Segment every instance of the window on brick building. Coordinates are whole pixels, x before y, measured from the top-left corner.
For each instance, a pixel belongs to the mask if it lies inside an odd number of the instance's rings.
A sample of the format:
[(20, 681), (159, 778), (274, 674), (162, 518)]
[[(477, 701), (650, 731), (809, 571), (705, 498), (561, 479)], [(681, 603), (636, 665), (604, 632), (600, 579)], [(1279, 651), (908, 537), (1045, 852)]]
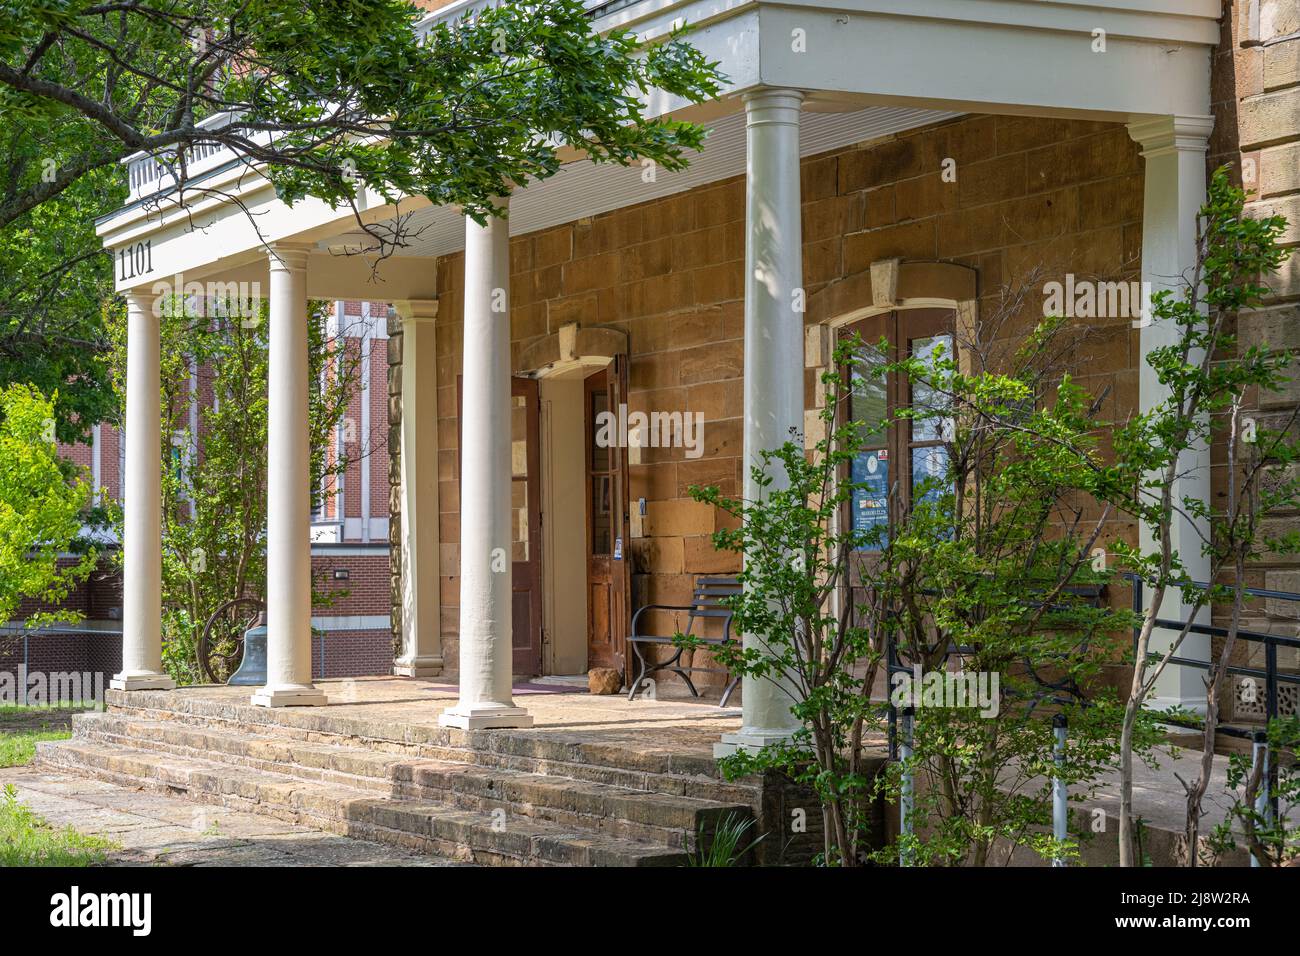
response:
[[(899, 374), (883, 372), (884, 367), (909, 355), (931, 363), (939, 356), (953, 355), (953, 313), (947, 309), (898, 310), (864, 319), (840, 329), (841, 340), (857, 333), (867, 347), (857, 360), (840, 371), (852, 387), (841, 411), (842, 421), (860, 423), (866, 444), (854, 457), (846, 475), (855, 485), (842, 518), (846, 527), (865, 532), (894, 524), (919, 495), (930, 496), (940, 493), (936, 485), (947, 471), (948, 455), (941, 418), (920, 416), (916, 421), (898, 416), (906, 408), (929, 411), (942, 410), (941, 397), (919, 383), (914, 386)], [(889, 348), (877, 347), (884, 339)]]

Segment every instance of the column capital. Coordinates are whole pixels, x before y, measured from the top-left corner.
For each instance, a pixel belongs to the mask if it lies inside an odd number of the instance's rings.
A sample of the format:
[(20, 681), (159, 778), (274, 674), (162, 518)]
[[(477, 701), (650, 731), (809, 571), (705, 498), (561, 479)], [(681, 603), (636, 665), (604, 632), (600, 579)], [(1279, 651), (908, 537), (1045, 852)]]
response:
[(126, 290), (123, 294), (129, 308), (144, 311), (153, 310), (159, 295), (150, 288), (141, 287)]
[(1151, 118), (1130, 122), (1126, 127), (1130, 137), (1142, 147), (1142, 156), (1149, 157), (1173, 151), (1207, 152), (1208, 140), (1215, 122), (1214, 116), (1175, 116), (1171, 115)]
[(313, 247), (309, 244), (293, 243), (274, 243), (269, 247), (268, 256), (269, 266), (272, 271), (282, 271), (291, 272), (305, 270), (310, 253)]
[(392, 304), (395, 311), (403, 323), (414, 321), (432, 321), (437, 317), (439, 309), (439, 301), (435, 299), (394, 300)]
[(783, 88), (762, 88), (742, 94), (747, 116), (747, 126), (775, 124), (798, 124), (800, 111), (806, 95), (801, 91)]

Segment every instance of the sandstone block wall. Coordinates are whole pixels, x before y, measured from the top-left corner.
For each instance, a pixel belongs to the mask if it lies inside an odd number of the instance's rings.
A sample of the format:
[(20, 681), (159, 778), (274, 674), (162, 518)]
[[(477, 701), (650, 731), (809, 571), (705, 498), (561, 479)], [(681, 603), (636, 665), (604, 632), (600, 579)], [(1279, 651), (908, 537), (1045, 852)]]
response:
[[(742, 482), (744, 180), (735, 178), (511, 240), (512, 346), (516, 354), (569, 322), (618, 328), (629, 336), (631, 409), (704, 413), (703, 454), (691, 460), (681, 448), (647, 448), (631, 471), (631, 500), (647, 499), (642, 535), (631, 542), (635, 607), (647, 603), (686, 604), (696, 575), (736, 570), (736, 557), (714, 551), (709, 536), (731, 518), (688, 498), (691, 484), (714, 484), (734, 494)], [(1141, 245), (1142, 169), (1138, 149), (1121, 125), (975, 115), (802, 161), (804, 268), (807, 295), (859, 275), (878, 259), (943, 260), (977, 268), (982, 308), (995, 308), (999, 289), (1040, 271), (1039, 281), (1068, 272), (1112, 280), (1138, 278)], [(463, 259), (455, 254), (439, 261), (438, 352), (443, 654), (452, 669), (457, 658), (459, 506), (456, 379), (461, 370)], [(1137, 337), (1127, 318), (1097, 321), (1076, 371), (1088, 388), (1107, 392), (1106, 415), (1120, 415), (1137, 399)], [(957, 182), (943, 182), (940, 165), (948, 157), (956, 161)], [(814, 407), (816, 370), (807, 371), (807, 407)], [(686, 622), (663, 618), (651, 626), (672, 629)], [(1030, 298), (1026, 312), (1041, 311), (1041, 298)]]
[[(1221, 42), (1213, 64), (1212, 98), (1216, 124), (1208, 160), (1211, 169), (1232, 163), (1234, 179), (1248, 191), (1248, 212), (1258, 215), (1283, 215), (1289, 223), (1282, 241), (1294, 250), (1300, 243), (1300, 6), (1291, 0), (1225, 0)], [(1300, 355), (1300, 254), (1293, 253), (1278, 275), (1268, 282), (1274, 293), (1261, 308), (1236, 317), (1239, 346), (1262, 345)], [(1267, 552), (1249, 571), (1248, 585), (1300, 594), (1300, 558)], [(1257, 395), (1251, 412), (1264, 426), (1281, 428), (1293, 421), (1300, 398), (1300, 362), (1295, 363), (1295, 378), (1276, 392)], [(1289, 636), (1300, 636), (1300, 602), (1275, 600), (1256, 602), (1248, 614), (1247, 627)], [(1238, 678), (1227, 717), (1240, 722), (1259, 722), (1266, 712), (1262, 682), (1249, 694)], [(1226, 450), (1216, 448), (1214, 494), (1219, 507), (1227, 504)], [(1238, 646), (1233, 662), (1245, 666), (1264, 668), (1264, 648), (1257, 643)], [(1300, 672), (1300, 650), (1280, 648), (1277, 663), (1281, 671)], [(1282, 686), (1278, 702), (1281, 713), (1296, 713), (1297, 685)], [(1280, 513), (1267, 522), (1266, 534), (1289, 529), (1298, 518), (1294, 513)], [(1216, 621), (1226, 621), (1226, 610), (1217, 610)]]

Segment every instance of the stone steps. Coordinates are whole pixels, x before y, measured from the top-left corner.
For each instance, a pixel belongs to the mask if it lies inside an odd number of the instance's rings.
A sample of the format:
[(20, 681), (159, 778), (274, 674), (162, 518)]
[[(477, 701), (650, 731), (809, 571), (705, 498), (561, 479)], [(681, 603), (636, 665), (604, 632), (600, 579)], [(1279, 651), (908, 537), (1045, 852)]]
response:
[(380, 795), (372, 789), (316, 780), (210, 759), (124, 746), (120, 741), (94, 740), (83, 733), (69, 740), (38, 744), (37, 764), (158, 792), (178, 794), (195, 801), (259, 813), (338, 834), (390, 844), (481, 865), (593, 866), (672, 866), (686, 863), (686, 851), (655, 843), (632, 840), (511, 812), (503, 806), (489, 811), (466, 809), (440, 802)]
[(635, 790), (753, 805), (759, 797), (761, 782), (756, 779), (721, 780), (712, 757), (629, 743), (592, 743), (590, 739), (555, 728), (536, 728), (532, 730), (470, 732), (428, 725), (395, 725), (337, 713), (333, 708), (268, 709), (165, 692), (139, 691), (128, 693), (108, 691), (107, 698), (111, 714), (145, 720), (157, 720), (194, 727), (252, 733), (276, 739), (354, 747), (373, 754), (381, 753), (469, 764), (490, 768), (555, 776)]
[(748, 802), (724, 802), (679, 794), (641, 790), (594, 781), (437, 758), (201, 726), (180, 721), (143, 719), (114, 712), (79, 714), (74, 722), (74, 740), (208, 761), (330, 785), (343, 786), (395, 798), (437, 803), (456, 809), (486, 813), (501, 811), (619, 838), (658, 844), (676, 850), (695, 846), (700, 830), (709, 833), (727, 816), (745, 817), (752, 814)]

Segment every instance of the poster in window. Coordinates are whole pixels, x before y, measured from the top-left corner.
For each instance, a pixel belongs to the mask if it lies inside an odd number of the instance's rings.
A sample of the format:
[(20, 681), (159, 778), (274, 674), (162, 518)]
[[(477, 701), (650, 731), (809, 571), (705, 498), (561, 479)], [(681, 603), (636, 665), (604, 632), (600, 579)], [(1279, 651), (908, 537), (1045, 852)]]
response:
[(936, 503), (943, 494), (950, 489), (950, 482), (946, 481), (949, 463), (948, 450), (944, 445), (912, 448), (912, 486), (915, 503), (925, 502)]
[(879, 527), (888, 527), (889, 456), (888, 450), (863, 450), (855, 455), (851, 467), (851, 479), (854, 484), (851, 500), (853, 530), (858, 533), (868, 533)]
[[(912, 406), (915, 416), (912, 423), (912, 440), (918, 442), (943, 440), (947, 419), (940, 414), (949, 408), (950, 402), (942, 391), (919, 380), (911, 385)], [(946, 371), (952, 359), (952, 336), (942, 335), (912, 341), (913, 355), (941, 382), (947, 377)]]

